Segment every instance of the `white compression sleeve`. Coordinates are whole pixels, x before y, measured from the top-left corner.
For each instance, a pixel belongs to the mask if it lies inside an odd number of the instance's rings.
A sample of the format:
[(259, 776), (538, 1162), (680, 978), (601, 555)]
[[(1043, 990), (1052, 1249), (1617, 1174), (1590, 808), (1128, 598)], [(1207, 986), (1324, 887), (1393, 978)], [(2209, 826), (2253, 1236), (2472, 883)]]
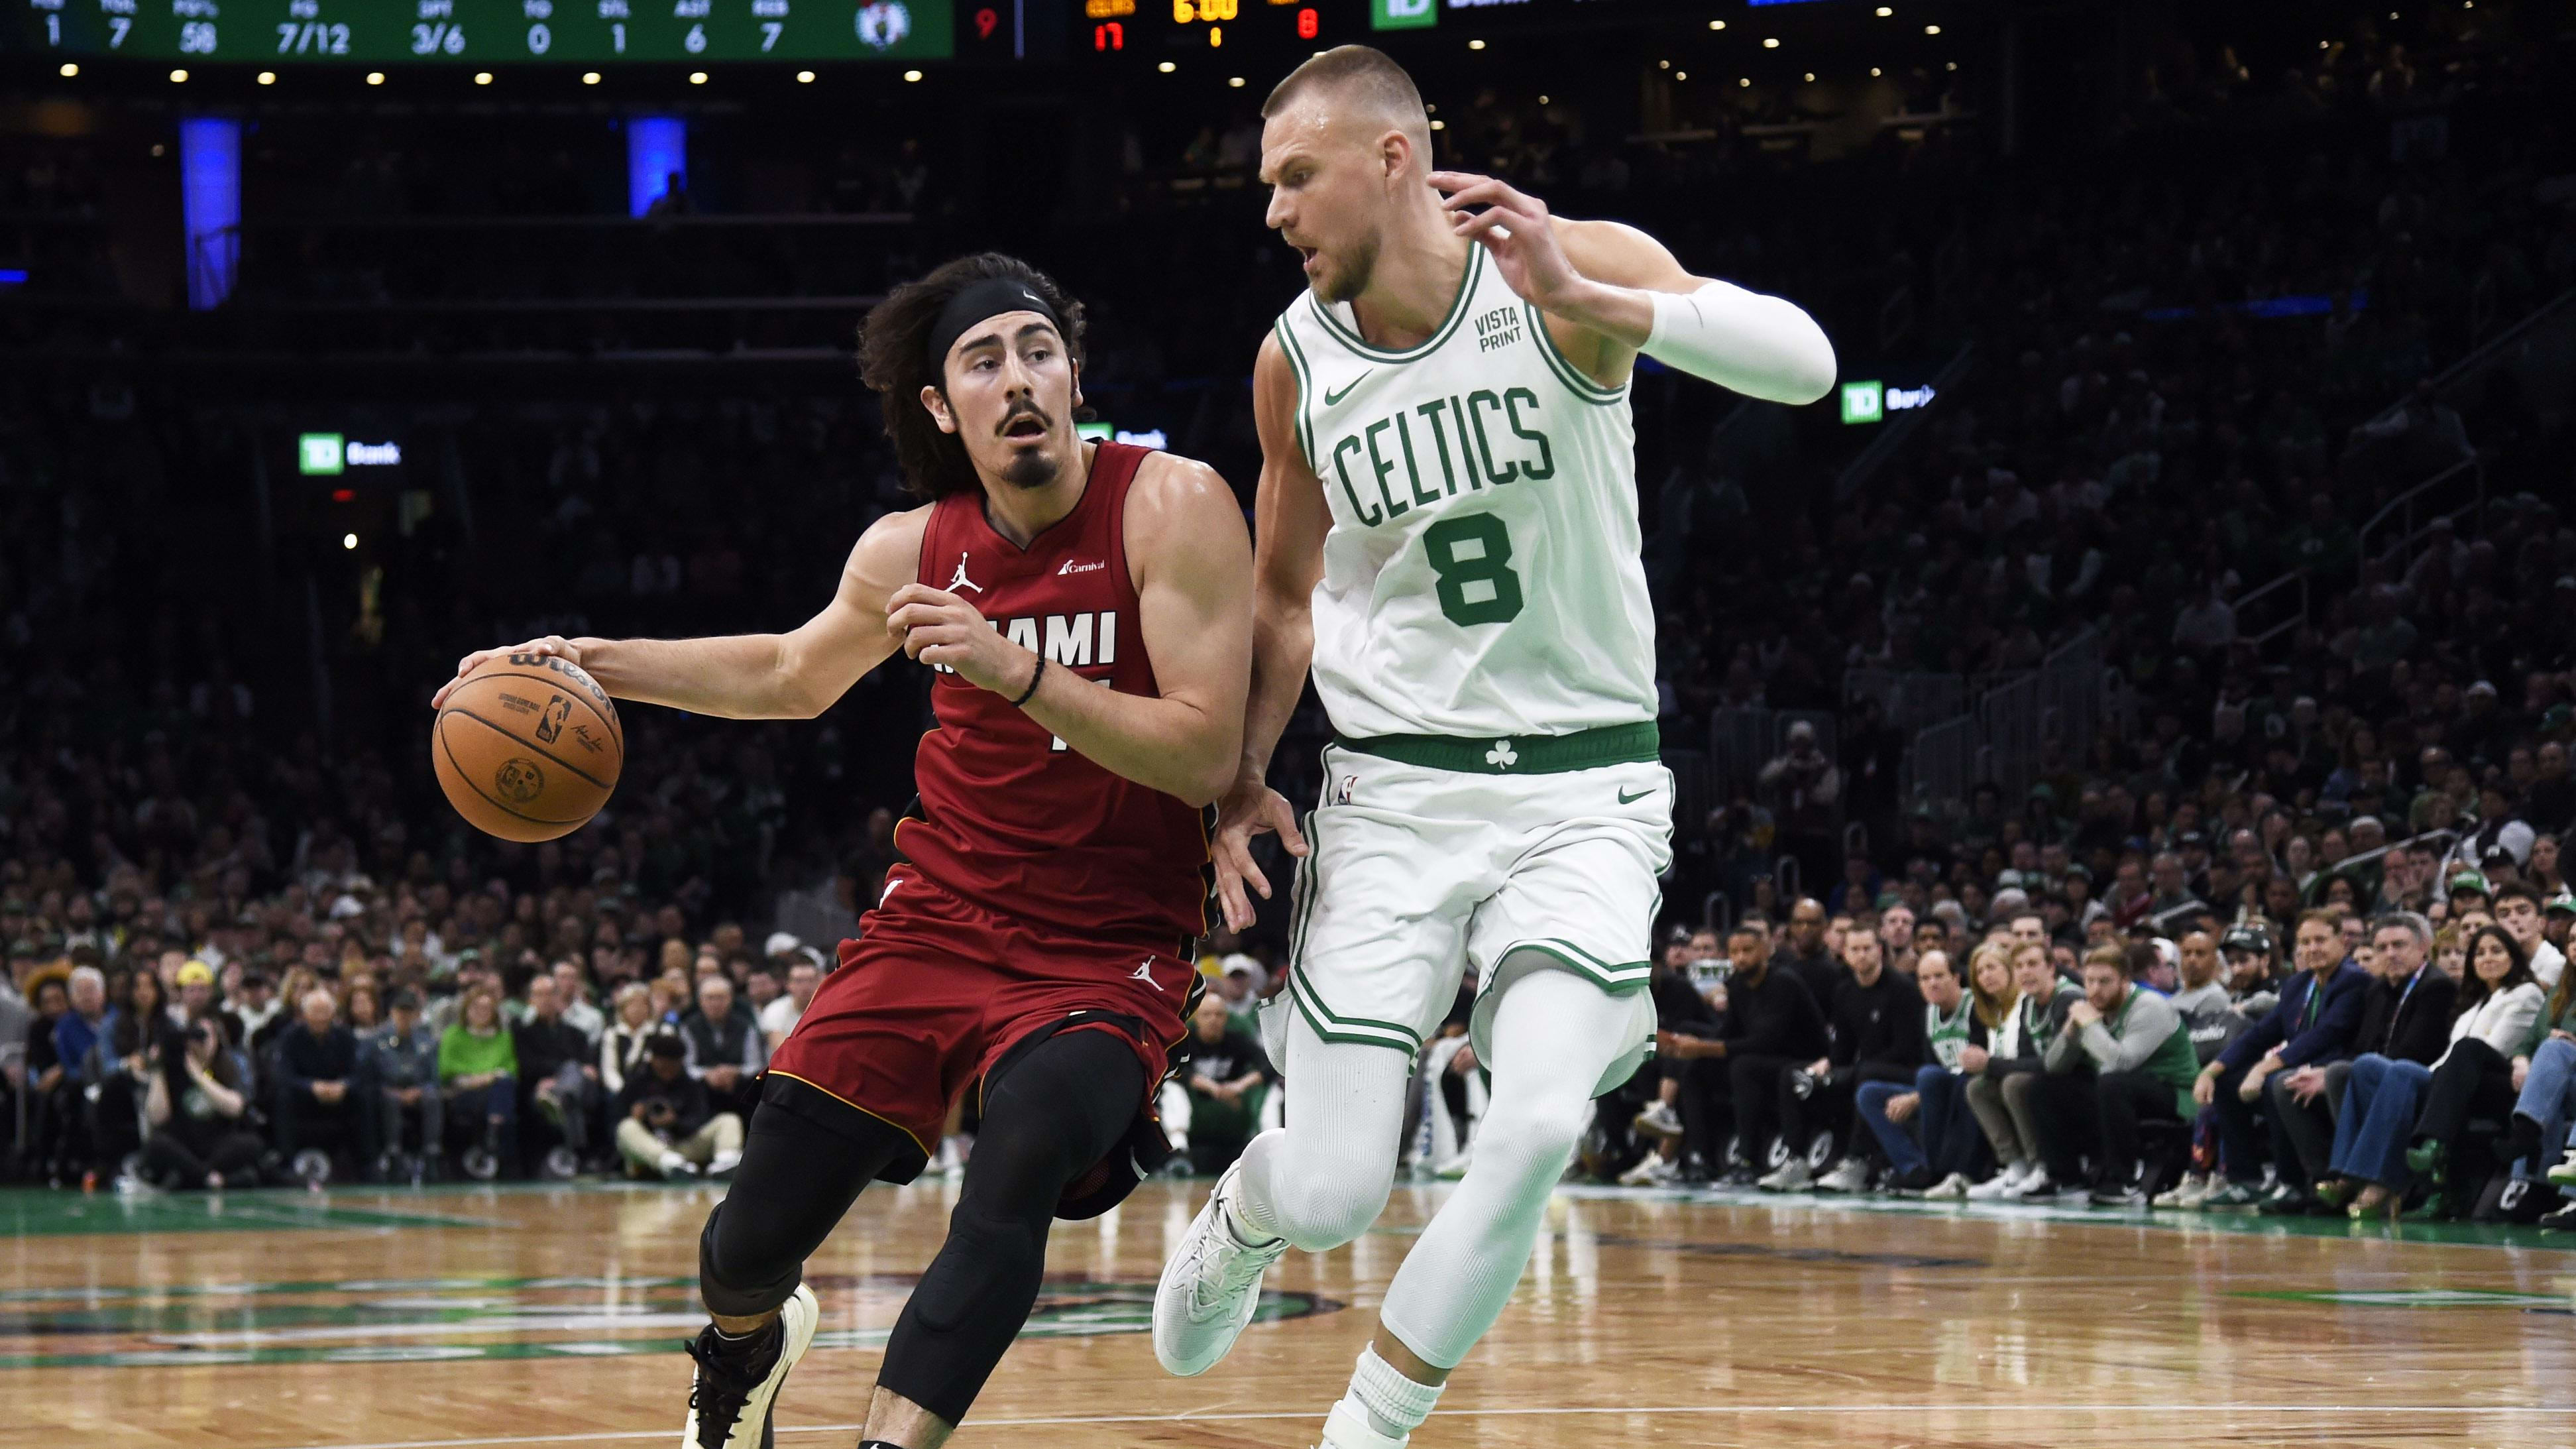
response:
[(1832, 388), (1837, 371), (1833, 348), (1819, 325), (1802, 309), (1784, 299), (1755, 293), (1723, 281), (1712, 281), (1691, 294), (1653, 292), (1654, 325), (1641, 351), (1679, 370), (1758, 399), (1799, 405), (1816, 400)]
[(1379, 1045), (1325, 1042), (1301, 1014), (1291, 1020), (1284, 1062), (1287, 1126), (1263, 1132), (1243, 1151), (1235, 1210), (1239, 1225), (1258, 1237), (1282, 1236), (1302, 1251), (1322, 1251), (1350, 1242), (1374, 1223), (1390, 1194), (1412, 1075), (1410, 1056)]
[(1551, 1196), (1592, 1113), (1592, 1089), (1632, 1040), (1630, 1003), (1565, 969), (1534, 969), (1509, 979), (1492, 1020), (1493, 1086), (1466, 1175), (1408, 1252), (1381, 1304), (1381, 1319), (1405, 1346), (1431, 1365), (1455, 1367), (1499, 1316), (1524, 1272)]

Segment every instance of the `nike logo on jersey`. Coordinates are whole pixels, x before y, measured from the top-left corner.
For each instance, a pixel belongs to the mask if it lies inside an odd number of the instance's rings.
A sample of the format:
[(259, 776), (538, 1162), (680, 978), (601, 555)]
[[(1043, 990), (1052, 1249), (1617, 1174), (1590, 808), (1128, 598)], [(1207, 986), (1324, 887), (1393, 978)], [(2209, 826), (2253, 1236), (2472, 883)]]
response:
[(1328, 390), (1324, 396), (1324, 404), (1329, 407), (1337, 405), (1372, 374), (1375, 369), (1370, 369), (1337, 391)]
[(1646, 797), (1655, 792), (1650, 788), (1632, 793), (1622, 790), (1618, 792), (1618, 803), (1624, 806)]
[(1159, 992), (1162, 988), (1152, 974), (1152, 962), (1150, 958), (1138, 966), (1131, 974), (1131, 979), (1141, 980), (1152, 986)]
[(1058, 576), (1063, 576), (1103, 570), (1106, 566), (1105, 561), (1089, 561), (1067, 560), (1059, 569)]
[(968, 575), (968, 554), (961, 551), (960, 560), (949, 586), (949, 591), (953, 593), (961, 589), (972, 589), (978, 592), (984, 592), (982, 587), (972, 582)]

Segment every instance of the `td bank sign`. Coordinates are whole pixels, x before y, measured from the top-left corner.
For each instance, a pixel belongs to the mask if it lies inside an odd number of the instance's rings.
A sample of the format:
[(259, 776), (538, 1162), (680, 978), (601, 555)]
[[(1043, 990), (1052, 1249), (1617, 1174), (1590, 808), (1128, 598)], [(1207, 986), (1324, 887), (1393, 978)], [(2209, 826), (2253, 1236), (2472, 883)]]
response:
[(1437, 0), (1370, 0), (1372, 30), (1386, 30), (1433, 27), (1437, 21)]

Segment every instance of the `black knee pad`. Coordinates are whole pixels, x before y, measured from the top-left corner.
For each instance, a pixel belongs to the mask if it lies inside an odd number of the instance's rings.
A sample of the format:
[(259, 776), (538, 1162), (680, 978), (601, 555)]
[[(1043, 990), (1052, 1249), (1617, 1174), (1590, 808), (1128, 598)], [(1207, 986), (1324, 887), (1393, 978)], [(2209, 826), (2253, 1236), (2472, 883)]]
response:
[(1022, 1327), (1044, 1271), (1047, 1219), (989, 1216), (963, 1204), (952, 1218), (947, 1242), (915, 1288), (892, 1335), (879, 1374), (879, 1385), (926, 1409), (953, 1426), (961, 1420), (1001, 1356)]
[(726, 1204), (720, 1202), (707, 1219), (700, 1238), (700, 1281), (702, 1301), (711, 1313), (723, 1317), (750, 1317), (769, 1312), (784, 1303), (801, 1281), (802, 1257), (778, 1261), (766, 1259), (746, 1240), (750, 1235), (739, 1230), (730, 1236), (725, 1232)]

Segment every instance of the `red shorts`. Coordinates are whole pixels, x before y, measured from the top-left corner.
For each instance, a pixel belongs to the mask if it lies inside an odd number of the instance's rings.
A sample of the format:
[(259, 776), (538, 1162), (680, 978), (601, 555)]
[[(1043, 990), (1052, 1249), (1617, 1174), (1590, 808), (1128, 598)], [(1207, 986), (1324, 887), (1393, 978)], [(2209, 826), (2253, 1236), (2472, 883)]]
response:
[(904, 1131), (927, 1157), (938, 1144), (949, 1106), (1023, 1038), (1076, 1012), (1107, 1012), (1135, 1019), (1141, 1036), (1109, 1021), (1087, 1022), (1074, 1029), (1108, 1029), (1132, 1041), (1146, 1073), (1148, 1102), (1168, 1066), (1166, 1052), (1186, 1034), (1183, 1012), (1197, 968), (1174, 953), (1179, 940), (1152, 945), (1098, 940), (1025, 922), (975, 906), (900, 867), (877, 908), (862, 917), (860, 938), (839, 943), (839, 961), (771, 1061), (770, 1073), (799, 1081)]

